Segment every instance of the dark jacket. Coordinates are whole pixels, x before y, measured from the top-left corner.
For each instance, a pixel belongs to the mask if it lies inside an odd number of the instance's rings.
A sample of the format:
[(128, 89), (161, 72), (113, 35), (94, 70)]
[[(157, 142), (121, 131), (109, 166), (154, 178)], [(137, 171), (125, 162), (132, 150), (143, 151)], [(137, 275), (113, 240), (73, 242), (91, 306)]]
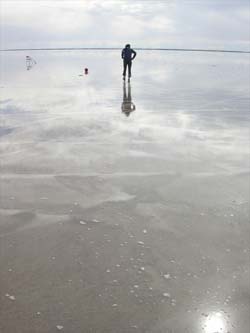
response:
[(136, 57), (136, 52), (132, 49), (127, 47), (123, 49), (121, 55), (122, 59), (124, 59), (124, 61), (128, 62), (132, 60)]

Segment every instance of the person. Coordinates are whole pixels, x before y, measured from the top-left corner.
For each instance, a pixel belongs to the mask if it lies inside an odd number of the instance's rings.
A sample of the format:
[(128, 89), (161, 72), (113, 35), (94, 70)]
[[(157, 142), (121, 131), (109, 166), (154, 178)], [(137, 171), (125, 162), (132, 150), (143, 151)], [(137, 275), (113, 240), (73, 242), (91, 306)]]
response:
[(131, 90), (131, 86), (129, 82), (128, 85), (128, 92), (127, 89), (125, 81), (123, 84), (123, 101), (121, 107), (123, 113), (128, 117), (130, 114), (132, 112), (136, 110), (136, 106), (135, 105), (132, 101)]
[(30, 56), (26, 56), (26, 66), (27, 70), (30, 70), (36, 63), (36, 61), (32, 58)]
[(127, 66), (128, 68), (128, 79), (129, 81), (131, 77), (131, 73), (132, 61), (136, 56), (137, 53), (131, 48), (130, 44), (127, 44), (123, 50), (122, 51), (121, 56), (123, 60), (123, 80), (125, 80), (126, 76)]

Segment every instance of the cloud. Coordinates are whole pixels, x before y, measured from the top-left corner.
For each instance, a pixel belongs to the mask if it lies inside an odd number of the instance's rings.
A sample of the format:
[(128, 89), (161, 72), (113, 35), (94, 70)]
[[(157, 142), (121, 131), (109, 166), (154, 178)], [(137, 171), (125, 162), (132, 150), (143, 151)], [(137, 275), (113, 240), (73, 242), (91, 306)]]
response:
[(112, 47), (118, 47), (128, 40), (138, 47), (183, 47), (212, 48), (249, 49), (249, 37), (250, 9), (249, 2), (242, 0), (235, 1), (225, 0), (218, 1), (210, 0), (183, 1), (139, 0), (96, 0), (54, 1), (45, 0), (29, 1), (24, 0), (20, 1), (1, 1), (1, 48), (62, 47), (97, 47), (101, 46)]
[(2, 18), (4, 27), (5, 25), (21, 29), (40, 30), (50, 33), (59, 32), (70, 32), (72, 33), (88, 25), (89, 16), (85, 10), (84, 4), (76, 1), (69, 2), (65, 2), (38, 1), (34, 2), (26, 1), (12, 1), (10, 2), (4, 2), (2, 10), (3, 12)]

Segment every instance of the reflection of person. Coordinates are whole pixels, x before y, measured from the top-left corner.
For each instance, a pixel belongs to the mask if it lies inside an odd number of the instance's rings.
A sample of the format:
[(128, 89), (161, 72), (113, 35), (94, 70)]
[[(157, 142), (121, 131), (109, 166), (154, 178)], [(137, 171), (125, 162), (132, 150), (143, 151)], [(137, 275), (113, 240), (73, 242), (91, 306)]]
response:
[(130, 80), (131, 75), (131, 71), (132, 61), (136, 56), (136, 52), (132, 49), (131, 50), (130, 44), (127, 44), (123, 50), (122, 51), (121, 56), (123, 60), (123, 80), (125, 80), (127, 67), (128, 67), (128, 79)]
[(131, 92), (131, 86), (129, 82), (128, 85), (128, 93), (127, 90), (126, 84), (124, 81), (123, 86), (123, 101), (121, 107), (123, 113), (128, 117), (130, 114), (132, 112), (136, 110), (136, 107), (132, 101)]

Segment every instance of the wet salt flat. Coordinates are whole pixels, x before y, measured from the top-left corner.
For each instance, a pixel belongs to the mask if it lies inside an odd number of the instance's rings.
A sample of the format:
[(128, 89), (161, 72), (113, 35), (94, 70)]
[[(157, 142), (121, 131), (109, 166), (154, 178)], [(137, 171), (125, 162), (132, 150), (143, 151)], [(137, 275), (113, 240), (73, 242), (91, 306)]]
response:
[[(113, 51), (29, 52), (0, 53), (2, 75), (0, 84), (1, 110), (0, 137), (1, 164), (0, 237), (0, 286), (0, 333), (51, 332), (87, 332), (218, 333), (249, 333), (250, 292), (249, 159), (249, 54), (231, 54), (139, 51), (133, 65), (131, 83), (122, 83), (120, 51)], [(35, 59), (36, 64), (26, 64), (26, 54)], [(90, 74), (83, 74), (86, 66)]]

